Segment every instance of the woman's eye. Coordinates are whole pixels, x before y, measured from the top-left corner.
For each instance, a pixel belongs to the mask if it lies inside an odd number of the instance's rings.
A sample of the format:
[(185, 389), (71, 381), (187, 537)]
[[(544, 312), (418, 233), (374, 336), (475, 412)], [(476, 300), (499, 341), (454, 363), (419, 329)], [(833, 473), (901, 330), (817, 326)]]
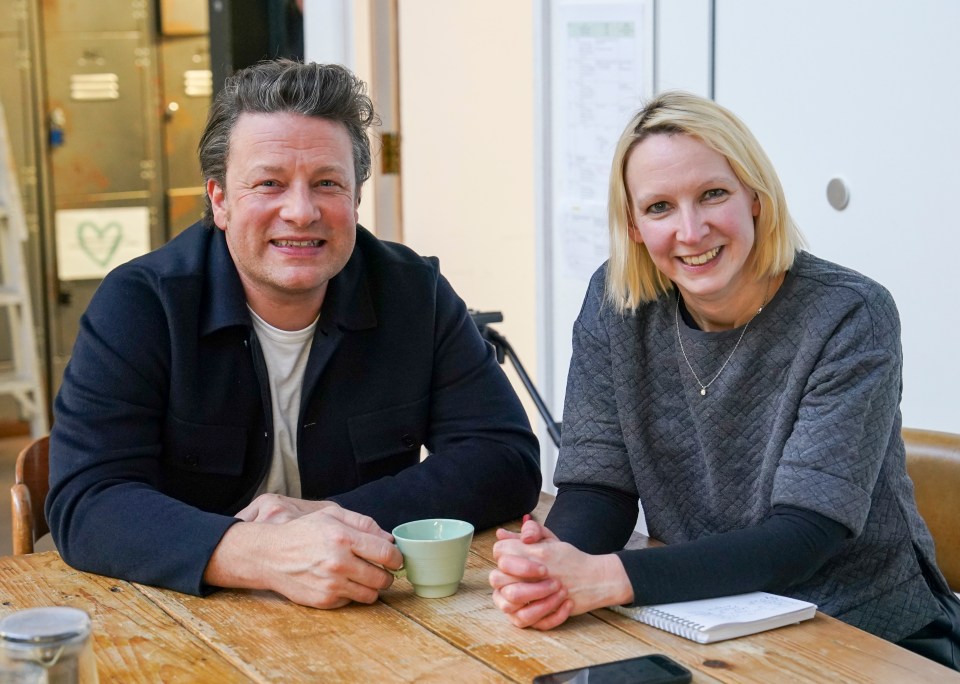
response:
[(703, 194), (705, 199), (715, 199), (720, 198), (726, 196), (727, 192), (723, 189), (716, 188), (707, 191)]
[(660, 201), (662, 202), (657, 202), (649, 206), (647, 210), (649, 214), (650, 213), (655, 214), (662, 213), (668, 210), (669, 206), (667, 202)]

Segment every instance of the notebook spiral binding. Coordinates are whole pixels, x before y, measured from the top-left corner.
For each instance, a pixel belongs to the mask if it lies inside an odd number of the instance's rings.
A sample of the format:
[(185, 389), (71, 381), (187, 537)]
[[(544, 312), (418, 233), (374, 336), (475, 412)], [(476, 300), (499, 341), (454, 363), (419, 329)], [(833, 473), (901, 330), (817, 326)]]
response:
[(693, 635), (697, 632), (704, 630), (705, 626), (692, 620), (680, 618), (654, 608), (646, 608), (642, 611), (650, 625), (671, 633), (688, 638), (695, 638)]

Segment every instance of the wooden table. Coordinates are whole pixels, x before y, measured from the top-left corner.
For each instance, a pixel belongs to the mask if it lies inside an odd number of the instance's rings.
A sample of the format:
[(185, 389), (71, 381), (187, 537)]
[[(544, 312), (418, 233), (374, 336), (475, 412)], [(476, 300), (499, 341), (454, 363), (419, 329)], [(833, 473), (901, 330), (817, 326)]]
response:
[[(93, 621), (100, 682), (458, 682), (528, 682), (538, 674), (656, 652), (667, 654), (694, 671), (694, 682), (960, 682), (960, 675), (901, 648), (821, 614), (801, 624), (716, 644), (700, 645), (604, 610), (572, 619), (560, 628), (546, 633), (514, 628), (493, 605), (487, 577), (492, 566), (493, 529), (476, 535), (460, 592), (446, 599), (416, 598), (406, 580), (398, 580), (374, 606), (352, 605), (332, 612), (305, 608), (269, 592), (226, 590), (201, 598), (76, 571), (66, 566), (55, 552), (0, 558), (0, 616), (25, 608), (44, 605), (69, 605), (88, 611)], [(553, 498), (545, 496), (534, 517), (542, 519)]]

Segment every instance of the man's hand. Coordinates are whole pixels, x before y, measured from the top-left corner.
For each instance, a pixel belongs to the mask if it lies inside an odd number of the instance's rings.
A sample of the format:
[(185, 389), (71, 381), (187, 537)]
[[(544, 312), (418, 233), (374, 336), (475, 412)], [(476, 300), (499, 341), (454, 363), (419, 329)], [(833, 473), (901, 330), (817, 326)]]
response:
[(494, 590), (493, 601), (515, 626), (547, 630), (560, 625), (570, 617), (602, 607), (630, 602), (633, 596), (632, 589), (621, 562), (615, 555), (593, 556), (580, 551), (571, 545), (560, 541), (546, 528), (533, 520), (525, 521), (519, 534), (501, 530), (497, 532), (498, 541), (493, 548), (497, 568), (490, 573), (489, 581)]
[(294, 498), (277, 494), (261, 494), (234, 516), (246, 522), (261, 522), (277, 524), (290, 521), (316, 511), (331, 507), (337, 507), (337, 504), (331, 501), (313, 501)]
[(204, 581), (215, 586), (274, 590), (299, 604), (320, 608), (336, 608), (352, 602), (374, 603), (382, 590), (390, 586), (394, 579), (388, 570), (400, 568), (402, 556), (392, 542), (393, 538), (370, 518), (334, 505), (328, 505), (296, 517), (287, 509), (290, 519), (282, 522), (243, 522), (233, 525), (226, 533), (213, 553), (204, 574)]

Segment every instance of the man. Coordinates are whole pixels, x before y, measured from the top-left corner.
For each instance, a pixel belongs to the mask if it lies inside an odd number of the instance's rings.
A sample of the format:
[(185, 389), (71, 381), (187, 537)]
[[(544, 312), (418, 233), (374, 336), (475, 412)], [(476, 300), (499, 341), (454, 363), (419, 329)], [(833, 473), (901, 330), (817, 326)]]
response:
[[(51, 441), (51, 487), (46, 509), (53, 537), (65, 561), (80, 569), (202, 595), (217, 586), (271, 589), (300, 604), (326, 608), (375, 600), (402, 560), (387, 530), (404, 521), (435, 516), (465, 519), (482, 529), (517, 516), (535, 506), (540, 486), (536, 440), (516, 396), (462, 303), (440, 273), (435, 259), (421, 258), (402, 246), (380, 242), (356, 223), (362, 183), (369, 177), (371, 161), (366, 129), (376, 118), (362, 83), (341, 67), (278, 61), (247, 68), (229, 79), (214, 103), (199, 148), (209, 204), (206, 218), (158, 250), (116, 269), (104, 280), (86, 312), (56, 405)], [(421, 444), (431, 453), (420, 462)]]

